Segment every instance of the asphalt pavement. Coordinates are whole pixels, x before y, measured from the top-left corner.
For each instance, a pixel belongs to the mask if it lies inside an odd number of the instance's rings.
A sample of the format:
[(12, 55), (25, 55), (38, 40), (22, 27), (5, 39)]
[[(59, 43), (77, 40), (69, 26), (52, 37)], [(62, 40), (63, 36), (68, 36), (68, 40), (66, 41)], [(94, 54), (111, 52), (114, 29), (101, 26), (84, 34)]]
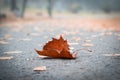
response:
[[(33, 26), (34, 25), (22, 25), (21, 23), (20, 27), (12, 27), (4, 26), (0, 27), (0, 80), (120, 80), (120, 31), (102, 30), (95, 31), (85, 30), (83, 29), (78, 27), (76, 30), (76, 28), (72, 28), (60, 27), (64, 25), (60, 24), (60, 26), (55, 26), (53, 27), (46, 23), (47, 25), (41, 23), (43, 22), (39, 22), (39, 23)], [(59, 35), (63, 35), (64, 38), (68, 40), (70, 46), (71, 52), (80, 49), (86, 49), (86, 50), (82, 50), (78, 52), (77, 53), (77, 58), (75, 59), (44, 59), (40, 57), (39, 56), (35, 51), (34, 49), (42, 50), (42, 48), (46, 42), (52, 39), (52, 37), (59, 38)], [(39, 67), (41, 66), (46, 66), (46, 70), (44, 71), (35, 71), (33, 70), (35, 67)], [(87, 51), (87, 48), (88, 49), (92, 51), (92, 52)]]

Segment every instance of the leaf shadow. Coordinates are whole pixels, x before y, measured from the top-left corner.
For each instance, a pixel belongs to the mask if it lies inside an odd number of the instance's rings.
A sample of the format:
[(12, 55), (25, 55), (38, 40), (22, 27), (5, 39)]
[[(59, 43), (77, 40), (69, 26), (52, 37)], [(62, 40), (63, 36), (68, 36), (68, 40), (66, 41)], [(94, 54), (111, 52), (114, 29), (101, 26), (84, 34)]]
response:
[(56, 58), (48, 57), (44, 57), (46, 58), (42, 58), (42, 60), (75, 60), (75, 59), (63, 58)]

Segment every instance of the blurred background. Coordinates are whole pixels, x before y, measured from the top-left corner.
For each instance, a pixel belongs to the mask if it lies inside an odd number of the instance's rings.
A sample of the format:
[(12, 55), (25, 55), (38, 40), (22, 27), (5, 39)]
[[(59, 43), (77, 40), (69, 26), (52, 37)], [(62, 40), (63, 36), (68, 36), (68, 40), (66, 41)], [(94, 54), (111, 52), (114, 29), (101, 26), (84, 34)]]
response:
[(2, 17), (14, 15), (15, 16), (23, 18), (23, 17), (27, 16), (31, 17), (40, 16), (55, 17), (55, 16), (60, 17), (60, 16), (62, 17), (66, 15), (80, 15), (78, 16), (82, 15), (89, 14), (107, 13), (107, 14), (111, 13), (115, 12), (113, 13), (118, 13), (119, 15), (120, 9), (120, 0), (108, 0), (110, 1), (106, 0), (0, 0), (0, 16)]

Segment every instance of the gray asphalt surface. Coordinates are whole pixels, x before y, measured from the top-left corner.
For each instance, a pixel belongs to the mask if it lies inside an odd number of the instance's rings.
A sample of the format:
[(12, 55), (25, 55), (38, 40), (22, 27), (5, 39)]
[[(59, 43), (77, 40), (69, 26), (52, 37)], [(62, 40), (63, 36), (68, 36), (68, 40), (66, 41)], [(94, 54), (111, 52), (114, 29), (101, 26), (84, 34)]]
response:
[[(9, 43), (7, 44), (0, 44), (0, 57), (9, 56), (7, 57), (12, 56), (13, 58), (9, 60), (1, 59), (0, 62), (0, 80), (120, 80), (120, 40), (118, 39), (120, 36), (120, 32), (110, 31), (104, 30), (106, 31), (95, 31), (97, 32), (91, 31), (87, 31), (80, 29), (69, 29), (61, 27), (49, 28), (51, 27), (43, 27), (42, 25), (39, 25), (35, 26), (30, 26), (28, 27), (24, 26), (24, 28), (20, 29), (8, 27), (4, 26), (5, 27), (0, 27), (0, 39), (4, 38), (4, 36), (9, 34), (9, 38), (7, 37), (4, 41)], [(77, 55), (77, 59), (73, 60), (59, 59), (43, 59), (38, 56), (34, 50), (34, 49), (38, 49), (41, 50), (43, 45), (53, 37), (57, 38), (60, 34), (64, 35), (64, 38), (68, 40), (69, 43), (71, 43), (70, 47), (72, 47), (74, 51), (75, 50), (79, 49), (84, 48), (92, 50), (92, 52), (90, 52), (83, 50), (79, 51)], [(46, 71), (42, 71), (36, 72), (32, 69), (35, 67), (39, 67), (40, 66), (46, 66), (47, 70)], [(20, 51), (17, 53), (5, 53), (12, 51)], [(87, 43), (87, 45), (84, 44)]]

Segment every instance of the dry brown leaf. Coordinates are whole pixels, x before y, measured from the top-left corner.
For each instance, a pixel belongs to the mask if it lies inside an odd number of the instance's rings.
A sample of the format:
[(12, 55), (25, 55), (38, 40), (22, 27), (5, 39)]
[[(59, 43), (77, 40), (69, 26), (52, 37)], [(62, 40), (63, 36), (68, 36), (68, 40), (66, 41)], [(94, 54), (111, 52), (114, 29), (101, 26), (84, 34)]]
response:
[(0, 56), (0, 60), (9, 60), (13, 58), (12, 56), (6, 57), (2, 56), (1, 58)]
[(120, 36), (120, 33), (115, 33), (115, 36)]
[(5, 41), (5, 40), (9, 40), (13, 39), (10, 34), (6, 34), (1, 38), (0, 39), (0, 40)]
[(39, 27), (34, 27), (34, 30), (37, 31), (41, 31), (41, 28)]
[(5, 36), (4, 34), (4, 39), (6, 40), (11, 38), (11, 35), (10, 34), (6, 34)]
[(40, 34), (36, 33), (30, 33), (30, 35), (35, 36), (40, 36)]
[(42, 51), (36, 50), (36, 52), (40, 55), (46, 56), (54, 58), (61, 58), (74, 59), (76, 58), (76, 54), (71, 54), (69, 48), (69, 46), (66, 39), (65, 41), (62, 37), (61, 35), (59, 39), (57, 39), (53, 38), (52, 41), (50, 41), (44, 45), (43, 50)]
[(84, 46), (90, 47), (95, 46), (91, 43), (85, 43), (81, 45)]
[(119, 38), (116, 39), (120, 40), (120, 36)]
[(3, 40), (0, 40), (0, 44), (7, 44), (9, 43)]
[(95, 38), (96, 37), (98, 36), (96, 35), (91, 35), (91, 37)]
[(70, 45), (78, 45), (80, 43), (75, 43), (77, 42), (73, 43), (67, 43)]
[(105, 32), (105, 35), (112, 35), (114, 33), (110, 32)]
[(76, 41), (80, 41), (82, 39), (79, 37), (72, 37), (72, 40)]
[(98, 35), (102, 36), (109, 36), (113, 34), (112, 32), (103, 32)]
[(17, 51), (13, 51), (3, 52), (6, 54), (13, 54), (18, 53), (22, 53), (22, 51), (19, 51), (15, 50)]
[(89, 39), (85, 40), (85, 42), (92, 42), (90, 41), (92, 40)]
[(119, 52), (117, 55), (117, 53), (115, 54), (101, 54), (104, 56), (111, 56), (116, 57), (120, 57), (120, 56)]
[(20, 39), (19, 41), (30, 41), (32, 39), (26, 38), (22, 38), (24, 39)]
[(45, 71), (46, 70), (46, 66), (42, 66), (40, 67), (36, 67), (32, 70), (37, 71)]
[(45, 39), (49, 38), (47, 37), (49, 36), (44, 36)]

